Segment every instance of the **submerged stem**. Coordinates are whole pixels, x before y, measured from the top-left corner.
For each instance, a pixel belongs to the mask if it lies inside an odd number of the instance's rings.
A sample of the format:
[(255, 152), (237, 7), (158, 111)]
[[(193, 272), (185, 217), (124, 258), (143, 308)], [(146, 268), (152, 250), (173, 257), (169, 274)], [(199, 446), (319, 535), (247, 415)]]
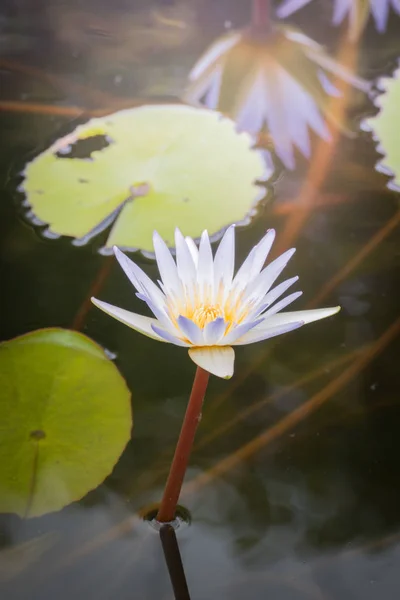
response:
[(168, 477), (160, 507), (156, 517), (157, 521), (162, 523), (171, 522), (175, 517), (176, 508), (188, 463), (194, 440), (197, 427), (201, 417), (201, 412), (204, 398), (209, 378), (209, 373), (198, 366), (197, 368), (192, 389), (177, 445)]
[(160, 537), (174, 593), (175, 600), (190, 600), (190, 596), (178, 544), (174, 528), (169, 524), (163, 524), (160, 529)]

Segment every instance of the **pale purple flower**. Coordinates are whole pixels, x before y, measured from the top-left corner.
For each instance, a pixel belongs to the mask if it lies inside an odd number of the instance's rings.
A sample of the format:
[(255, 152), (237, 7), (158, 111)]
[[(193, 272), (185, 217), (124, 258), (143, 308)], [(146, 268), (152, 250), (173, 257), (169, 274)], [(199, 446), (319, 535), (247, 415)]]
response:
[(185, 97), (188, 102), (197, 105), (203, 105), (226, 114), (236, 122), (239, 129), (256, 136), (265, 126), (272, 139), (276, 153), (288, 169), (295, 168), (294, 146), (308, 159), (311, 154), (310, 129), (322, 139), (329, 140), (330, 134), (324, 117), (329, 118), (329, 97), (340, 95), (330, 78), (331, 74), (338, 76), (364, 91), (368, 90), (368, 84), (351, 73), (329, 57), (321, 46), (299, 31), (291, 27), (276, 27), (273, 32), (264, 39), (254, 39), (249, 31), (231, 32), (216, 41), (203, 55), (191, 71)]
[(273, 287), (295, 250), (288, 250), (263, 269), (264, 264), (274, 240), (275, 232), (270, 229), (252, 251), (234, 276), (235, 241), (234, 225), (227, 229), (213, 258), (208, 232), (203, 232), (198, 248), (191, 238), (186, 237), (177, 229), (175, 233), (176, 261), (158, 233), (154, 231), (153, 244), (161, 279), (158, 286), (134, 263), (115, 246), (115, 256), (137, 292), (137, 296), (147, 304), (155, 317), (143, 316), (92, 298), (94, 304), (109, 315), (146, 336), (162, 342), (168, 342), (188, 349), (190, 358), (200, 367), (219, 377), (231, 378), (234, 368), (234, 351), (232, 347), (263, 341), (293, 330), (303, 325), (338, 313), (340, 307), (288, 312), (279, 312), (300, 296), (302, 292), (294, 292), (284, 297), (285, 293), (299, 278), (293, 277)]
[[(400, 0), (332, 0), (333, 4), (333, 23), (337, 25), (344, 21), (347, 16), (349, 20), (350, 35), (355, 38), (362, 30), (368, 18), (369, 11), (372, 14), (378, 31), (382, 33), (386, 28), (389, 16), (390, 7), (398, 14), (400, 14)], [(312, 0), (285, 0), (282, 5), (278, 8), (277, 12), (278, 18), (284, 18), (308, 4)]]

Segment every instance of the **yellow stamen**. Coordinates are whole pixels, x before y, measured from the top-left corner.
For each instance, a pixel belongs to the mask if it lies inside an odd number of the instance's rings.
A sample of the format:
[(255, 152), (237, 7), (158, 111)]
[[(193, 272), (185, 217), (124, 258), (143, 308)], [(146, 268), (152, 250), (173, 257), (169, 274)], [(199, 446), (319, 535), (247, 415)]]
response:
[(224, 317), (223, 311), (220, 306), (216, 306), (204, 304), (197, 307), (193, 313), (192, 317), (192, 321), (198, 325), (202, 329), (209, 323), (220, 317)]
[(200, 296), (198, 288), (192, 291), (185, 287), (183, 298), (175, 298), (171, 296), (167, 296), (166, 305), (169, 315), (174, 324), (178, 329), (177, 319), (181, 315), (193, 321), (200, 329), (204, 329), (207, 324), (220, 317), (224, 318), (227, 325), (225, 333), (229, 332), (231, 328), (243, 322), (249, 313), (252, 307), (251, 303), (243, 306), (243, 301), (244, 291), (233, 290), (224, 301), (223, 296), (223, 287), (220, 283), (216, 301), (212, 301), (211, 287), (204, 285), (202, 297)]

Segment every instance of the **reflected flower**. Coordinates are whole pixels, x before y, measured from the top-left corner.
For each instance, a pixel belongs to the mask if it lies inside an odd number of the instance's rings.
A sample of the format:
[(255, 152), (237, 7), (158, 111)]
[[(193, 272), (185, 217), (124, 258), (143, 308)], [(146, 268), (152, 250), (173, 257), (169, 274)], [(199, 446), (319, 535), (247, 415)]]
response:
[[(377, 30), (381, 33), (385, 31), (388, 20), (390, 8), (392, 7), (394, 11), (400, 14), (400, 0), (333, 0), (334, 5), (333, 10), (333, 25), (339, 25), (347, 16), (349, 20), (349, 33), (351, 38), (357, 38), (365, 27), (370, 13), (374, 18)], [(283, 19), (312, 1), (310, 0), (285, 0), (277, 11), (277, 16)]]
[(335, 314), (339, 307), (291, 312), (279, 312), (300, 296), (302, 292), (295, 292), (282, 298), (285, 293), (299, 278), (294, 277), (272, 287), (294, 253), (294, 249), (289, 250), (262, 269), (274, 240), (275, 232), (271, 229), (252, 250), (234, 277), (234, 256), (235, 252), (234, 225), (227, 229), (213, 258), (208, 232), (203, 232), (198, 248), (191, 238), (186, 237), (177, 229), (175, 233), (176, 262), (162, 238), (155, 231), (153, 238), (154, 248), (161, 279), (158, 286), (134, 263), (115, 246), (114, 251), (118, 262), (137, 291), (136, 295), (148, 305), (155, 318), (139, 315), (92, 297), (92, 302), (99, 308), (116, 319), (150, 338), (188, 348), (191, 359), (204, 370), (223, 378), (229, 378), (233, 375), (234, 359), (233, 346), (259, 342), (293, 330), (303, 325)]
[(256, 36), (249, 31), (232, 32), (217, 40), (201, 57), (189, 75), (189, 85), (184, 98), (190, 103), (205, 105), (209, 108), (221, 111), (237, 122), (239, 129), (256, 135), (266, 127), (274, 143), (275, 151), (286, 167), (291, 169), (295, 168), (294, 145), (306, 158), (311, 156), (310, 129), (326, 141), (330, 139), (329, 130), (324, 119), (335, 120), (330, 108), (330, 97), (341, 95), (330, 79), (332, 73), (366, 92), (370, 88), (366, 82), (356, 77), (329, 57), (321, 46), (296, 29), (287, 27), (274, 27), (271, 32), (261, 37)]

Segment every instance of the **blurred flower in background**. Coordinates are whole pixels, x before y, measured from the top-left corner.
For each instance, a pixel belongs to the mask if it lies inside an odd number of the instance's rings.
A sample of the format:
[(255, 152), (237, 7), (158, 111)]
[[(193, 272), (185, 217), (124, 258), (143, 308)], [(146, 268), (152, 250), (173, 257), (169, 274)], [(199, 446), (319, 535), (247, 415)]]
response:
[(328, 140), (330, 136), (326, 121), (335, 121), (330, 105), (331, 98), (341, 94), (329, 77), (335, 75), (364, 91), (369, 89), (368, 83), (357, 77), (328, 56), (320, 45), (299, 31), (291, 27), (275, 26), (263, 35), (254, 35), (251, 29), (230, 33), (218, 39), (201, 57), (189, 75), (189, 84), (185, 94), (185, 100), (193, 104), (201, 104), (224, 113), (236, 121), (239, 129), (257, 136), (265, 127), (272, 139), (276, 153), (286, 167), (292, 170), (295, 166), (294, 146), (305, 156), (309, 159), (311, 152), (309, 129), (313, 131), (321, 138)]
[[(370, 13), (372, 14), (378, 31), (382, 33), (386, 28), (388, 20), (390, 8), (391, 8), (400, 15), (400, 0), (332, 0), (333, 4), (333, 21), (334, 25), (340, 25), (348, 16), (349, 24), (349, 34), (352, 39), (356, 39), (362, 32), (368, 20)], [(278, 8), (277, 12), (278, 18), (285, 18), (311, 2), (313, 0), (285, 0), (282, 5)]]

